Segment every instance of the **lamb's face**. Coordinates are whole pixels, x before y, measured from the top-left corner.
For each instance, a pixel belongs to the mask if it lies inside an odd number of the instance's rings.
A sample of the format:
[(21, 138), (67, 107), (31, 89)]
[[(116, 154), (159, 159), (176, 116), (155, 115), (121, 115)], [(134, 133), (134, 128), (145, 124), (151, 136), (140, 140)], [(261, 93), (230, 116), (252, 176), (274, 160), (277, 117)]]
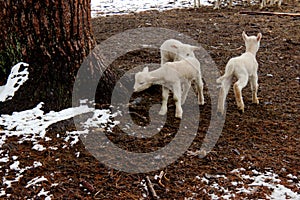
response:
[(185, 44), (179, 47), (178, 48), (177, 54), (178, 58), (176, 60), (178, 61), (188, 57), (195, 57), (194, 50), (198, 49), (198, 47), (193, 46)]
[(149, 80), (149, 76), (148, 72), (143, 72), (145, 71), (136, 73), (135, 77), (134, 92), (139, 92), (144, 90), (148, 88), (152, 85), (148, 80)]

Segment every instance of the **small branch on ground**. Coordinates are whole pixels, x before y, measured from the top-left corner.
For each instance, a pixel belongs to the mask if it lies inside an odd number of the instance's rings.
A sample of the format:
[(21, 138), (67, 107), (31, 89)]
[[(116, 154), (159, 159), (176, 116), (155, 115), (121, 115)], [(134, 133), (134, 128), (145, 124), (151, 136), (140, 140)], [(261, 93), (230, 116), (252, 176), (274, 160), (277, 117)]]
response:
[(255, 15), (270, 15), (285, 16), (300, 17), (300, 13), (291, 13), (281, 12), (277, 12), (261, 11), (241, 11), (240, 14)]
[(153, 186), (154, 186), (149, 177), (150, 176), (146, 176), (147, 184), (152, 195), (154, 199), (159, 199), (159, 196), (157, 195), (155, 190)]

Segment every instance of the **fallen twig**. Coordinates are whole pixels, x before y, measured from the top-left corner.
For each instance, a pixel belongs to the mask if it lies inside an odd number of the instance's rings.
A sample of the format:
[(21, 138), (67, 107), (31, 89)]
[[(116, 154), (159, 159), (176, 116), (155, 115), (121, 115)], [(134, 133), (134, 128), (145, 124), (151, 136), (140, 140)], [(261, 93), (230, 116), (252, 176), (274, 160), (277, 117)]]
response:
[(300, 17), (300, 13), (291, 13), (281, 12), (277, 12), (261, 11), (240, 11), (240, 14), (255, 15), (270, 15), (285, 16)]
[(91, 192), (94, 192), (95, 190), (95, 189), (92, 184), (83, 179), (80, 180), (83, 186)]
[(166, 173), (163, 171), (162, 170), (157, 178), (158, 178), (158, 183), (160, 186), (165, 188), (165, 186), (162, 182), (162, 181), (164, 178), (167, 182), (168, 181), (170, 180), (166, 177)]
[(146, 176), (147, 184), (151, 193), (152, 193), (153, 198), (158, 199), (159, 199), (159, 196), (157, 195), (152, 183), (149, 177), (150, 176)]
[(198, 156), (205, 157), (207, 155), (207, 151), (203, 149), (199, 150), (193, 151), (187, 151), (187, 155), (190, 156)]

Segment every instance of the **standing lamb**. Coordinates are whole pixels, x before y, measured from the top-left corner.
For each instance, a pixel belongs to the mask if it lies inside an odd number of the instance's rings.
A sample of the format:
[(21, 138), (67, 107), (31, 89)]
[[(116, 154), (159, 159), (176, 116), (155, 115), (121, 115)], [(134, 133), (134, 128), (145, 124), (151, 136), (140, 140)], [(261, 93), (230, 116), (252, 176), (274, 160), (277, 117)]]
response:
[(170, 40), (167, 40), (162, 44), (160, 48), (161, 56), (161, 64), (165, 64), (166, 62), (170, 62), (182, 60), (183, 58), (190, 57), (195, 57), (194, 50), (198, 50), (199, 48), (200, 47), (189, 45), (190, 44), (185, 44), (177, 40), (173, 39), (168, 39)]
[(175, 117), (182, 118), (182, 108), (181, 106), (185, 101), (193, 79), (196, 83), (196, 88), (198, 95), (198, 103), (202, 105), (204, 104), (203, 88), (203, 84), (201, 75), (200, 64), (198, 60), (194, 57), (189, 57), (180, 61), (168, 62), (164, 64), (159, 68), (153, 71), (149, 72), (148, 67), (145, 67), (142, 72), (136, 73), (135, 78), (134, 91), (137, 92), (143, 91), (153, 85), (162, 85), (162, 106), (159, 114), (164, 116), (167, 112), (167, 106), (169, 94), (169, 90), (173, 91), (173, 96), (176, 106), (176, 110)]
[(218, 103), (218, 112), (224, 115), (224, 109), (226, 97), (228, 93), (230, 86), (232, 82), (232, 77), (236, 76), (238, 80), (233, 87), (237, 105), (239, 110), (244, 111), (244, 104), (242, 96), (242, 90), (247, 84), (249, 78), (252, 92), (252, 99), (253, 103), (259, 104), (259, 101), (257, 97), (258, 83), (258, 74), (257, 76), (258, 64), (256, 58), (256, 54), (259, 48), (262, 35), (260, 32), (257, 36), (247, 36), (245, 32), (243, 32), (242, 35), (246, 48), (246, 52), (240, 56), (230, 59), (227, 64), (225, 70), (225, 74), (221, 77), (217, 79), (217, 83), (221, 83), (221, 86), (219, 94)]

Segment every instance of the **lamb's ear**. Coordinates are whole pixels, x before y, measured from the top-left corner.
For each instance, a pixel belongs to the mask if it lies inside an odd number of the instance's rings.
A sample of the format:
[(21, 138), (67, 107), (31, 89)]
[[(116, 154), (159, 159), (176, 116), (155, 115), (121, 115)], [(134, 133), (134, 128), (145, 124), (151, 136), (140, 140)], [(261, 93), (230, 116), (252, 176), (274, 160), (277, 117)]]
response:
[(178, 49), (178, 46), (174, 44), (170, 46), (173, 48)]
[(200, 47), (196, 46), (194, 46), (190, 45), (190, 47), (193, 51), (196, 50), (200, 50)]
[(149, 72), (149, 68), (147, 67), (143, 68), (143, 71), (141, 72)]
[(245, 42), (245, 40), (246, 40), (248, 36), (247, 35), (245, 32), (245, 31), (242, 32), (242, 36)]
[(261, 40), (262, 36), (261, 32), (260, 34), (259, 32), (257, 36), (257, 41), (259, 42)]

